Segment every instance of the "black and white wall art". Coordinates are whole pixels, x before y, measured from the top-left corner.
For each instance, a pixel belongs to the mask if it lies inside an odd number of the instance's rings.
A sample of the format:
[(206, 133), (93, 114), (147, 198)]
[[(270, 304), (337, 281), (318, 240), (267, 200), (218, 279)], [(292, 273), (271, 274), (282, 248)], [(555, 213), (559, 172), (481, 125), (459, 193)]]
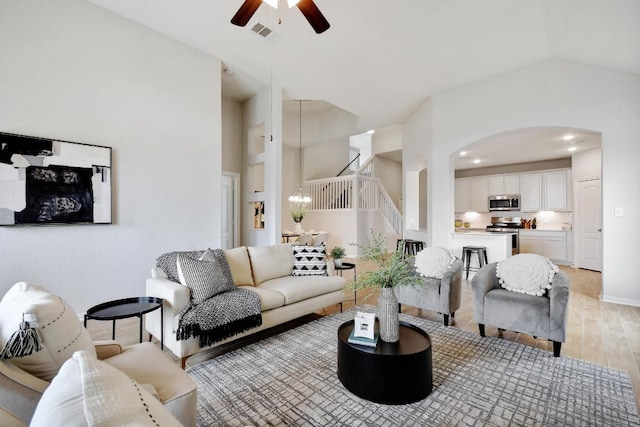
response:
[(111, 177), (111, 148), (36, 137), (4, 133), (0, 133), (0, 225), (61, 224), (83, 223), (94, 224), (110, 224), (112, 220)]

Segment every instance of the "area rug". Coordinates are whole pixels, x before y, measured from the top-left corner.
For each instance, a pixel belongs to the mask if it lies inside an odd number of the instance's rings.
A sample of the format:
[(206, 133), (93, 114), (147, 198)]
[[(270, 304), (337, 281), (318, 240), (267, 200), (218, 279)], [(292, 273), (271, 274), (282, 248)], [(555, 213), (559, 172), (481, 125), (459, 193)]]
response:
[(198, 423), (202, 426), (440, 426), (639, 426), (640, 421), (629, 375), (625, 372), (567, 357), (554, 358), (550, 352), (492, 337), (482, 338), (476, 334), (423, 319), (401, 314), (401, 320), (411, 323), (427, 331), (432, 338), (434, 391), (424, 400), (409, 405), (388, 405), (376, 404), (357, 397), (345, 389), (337, 377), (337, 330), (340, 324), (354, 317), (356, 309), (373, 312), (373, 306), (360, 306), (342, 313), (325, 317), (210, 360), (188, 369), (198, 386)]

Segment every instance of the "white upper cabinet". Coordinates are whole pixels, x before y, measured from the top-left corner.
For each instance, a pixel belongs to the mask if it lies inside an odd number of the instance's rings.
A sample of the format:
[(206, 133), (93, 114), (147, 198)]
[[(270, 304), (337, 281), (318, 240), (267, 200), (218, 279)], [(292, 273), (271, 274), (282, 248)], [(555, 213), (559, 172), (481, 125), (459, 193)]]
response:
[(523, 212), (534, 212), (543, 210), (552, 211), (566, 211), (571, 210), (571, 170), (558, 170), (547, 172), (526, 174), (520, 175), (521, 187), (521, 204)]
[(526, 212), (534, 211), (535, 212), (542, 210), (541, 200), (542, 202), (542, 175), (538, 172), (533, 174), (526, 174), (520, 175), (521, 189), (521, 211)]
[(544, 202), (543, 204), (544, 210), (559, 211), (571, 210), (571, 172), (566, 170), (561, 171), (547, 172), (543, 174), (544, 196)]
[(520, 175), (504, 175), (504, 194), (520, 194), (521, 190), (520, 189)]
[(495, 195), (499, 195), (508, 194), (505, 191), (505, 182), (506, 176), (500, 175), (492, 176), (488, 177), (488, 196)]
[(484, 177), (470, 179), (470, 211), (477, 212), (488, 212), (488, 179)]
[(459, 178), (461, 179), (455, 179), (455, 212), (460, 213), (470, 211), (470, 185), (468, 179)]

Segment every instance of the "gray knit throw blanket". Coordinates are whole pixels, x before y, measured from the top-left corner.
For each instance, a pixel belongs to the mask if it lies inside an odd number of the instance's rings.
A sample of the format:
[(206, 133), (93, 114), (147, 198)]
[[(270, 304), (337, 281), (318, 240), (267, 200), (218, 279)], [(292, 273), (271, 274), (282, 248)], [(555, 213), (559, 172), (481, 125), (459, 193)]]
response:
[(246, 289), (238, 288), (217, 294), (198, 304), (190, 303), (179, 315), (177, 335), (177, 340), (184, 340), (193, 337), (199, 338), (199, 347), (206, 347), (223, 340), (258, 326), (262, 324), (260, 299), (256, 293)]

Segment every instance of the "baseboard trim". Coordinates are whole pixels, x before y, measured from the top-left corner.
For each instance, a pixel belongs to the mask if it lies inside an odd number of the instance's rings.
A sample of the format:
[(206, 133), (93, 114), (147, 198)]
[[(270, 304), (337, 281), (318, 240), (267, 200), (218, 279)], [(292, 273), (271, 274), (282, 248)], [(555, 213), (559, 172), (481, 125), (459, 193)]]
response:
[(640, 307), (640, 300), (627, 298), (615, 297), (608, 296), (600, 294), (600, 299), (603, 303), (604, 302), (623, 305), (638, 307)]

